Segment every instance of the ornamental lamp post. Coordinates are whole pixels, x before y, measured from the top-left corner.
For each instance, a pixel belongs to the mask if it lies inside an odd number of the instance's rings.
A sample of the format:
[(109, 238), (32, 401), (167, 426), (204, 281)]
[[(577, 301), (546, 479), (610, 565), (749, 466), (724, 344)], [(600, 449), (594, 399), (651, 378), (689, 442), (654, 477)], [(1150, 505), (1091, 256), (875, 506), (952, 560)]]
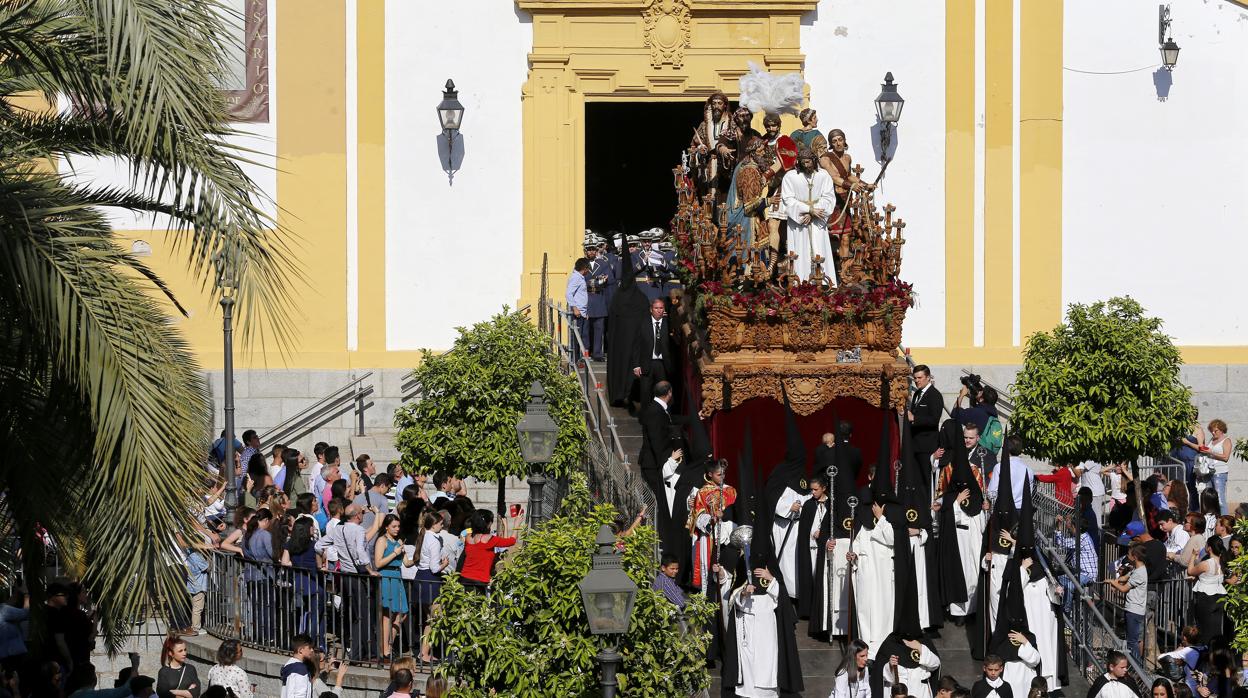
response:
[(899, 94), (891, 71), (886, 73), (885, 81), (881, 86), (881, 92), (875, 101), (876, 110), (878, 119), (883, 125), (881, 132), (881, 143), (882, 151), (885, 162), (889, 161), (888, 152), (891, 142), (891, 131), (899, 121), (904, 105), (904, 100)]
[(526, 405), (525, 413), (518, 422), (516, 427), (520, 449), (525, 462), (532, 466), (528, 481), (530, 489), (528, 526), (531, 528), (541, 523), (543, 507), (543, 489), (546, 482), (545, 476), (541, 473), (543, 467), (551, 461), (557, 444), (558, 426), (549, 415), (549, 407), (544, 398), (544, 389), (541, 382), (534, 380), (530, 389), (530, 399)]
[(225, 443), (224, 460), (222, 467), (226, 485), (225, 498), (227, 525), (232, 525), (238, 501), (237, 484), (237, 473), (235, 469), (235, 427), (232, 320), (238, 281), (238, 252), (231, 242), (213, 256), (213, 262), (216, 268), (218, 288), (221, 294), (220, 303), (223, 314), (223, 390)]
[(1172, 71), (1177, 63), (1180, 47), (1174, 42), (1170, 32), (1171, 22), (1170, 6), (1162, 3), (1159, 7), (1159, 28), (1158, 41), (1163, 67), (1168, 71)]
[[(622, 569), (622, 557), (615, 551), (616, 539), (609, 526), (602, 525), (596, 539), (598, 551), (593, 557), (592, 569), (579, 584), (584, 607), (592, 635), (627, 635), (631, 621), (631, 614), (637, 592), (637, 586)], [(601, 682), (603, 698), (615, 698), (618, 687), (617, 673), (622, 658), (613, 639), (607, 647), (595, 656), (601, 667)]]
[(447, 167), (448, 171), (452, 169), (452, 158), (454, 138), (461, 126), (465, 108), (457, 98), (457, 92), (453, 80), (448, 79), (445, 85), (442, 101), (437, 105), (436, 109), (442, 129), (447, 138), (448, 144), (448, 160)]
[(1170, 37), (1160, 47), (1160, 51), (1164, 68), (1168, 71), (1172, 71), (1177, 63), (1178, 56), (1181, 49)]

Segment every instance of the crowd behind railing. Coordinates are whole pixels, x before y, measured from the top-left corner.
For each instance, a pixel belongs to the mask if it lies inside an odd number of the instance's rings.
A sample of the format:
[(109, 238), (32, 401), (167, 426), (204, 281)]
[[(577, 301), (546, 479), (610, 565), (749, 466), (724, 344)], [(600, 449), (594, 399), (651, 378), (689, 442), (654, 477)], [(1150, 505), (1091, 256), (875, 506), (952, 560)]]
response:
[[(1037, 530), (1044, 532), (1046, 554), (1064, 592), (1063, 607), (1071, 655), (1090, 676), (1099, 672), (1109, 651), (1120, 650), (1129, 657), (1129, 675), (1140, 695), (1150, 694), (1153, 681), (1159, 677), (1172, 681), (1178, 695), (1230, 697), (1235, 689), (1248, 685), (1248, 658), (1230, 647), (1236, 629), (1225, 609), (1227, 590), (1242, 581), (1228, 573), (1227, 562), (1243, 555), (1244, 540), (1234, 532), (1245, 512), (1222, 507), (1218, 489), (1203, 481), (1181, 461), (1169, 456), (1103, 468), (1088, 463), (1106, 483), (1105, 496), (1094, 496), (1083, 473), (1072, 472), (1070, 478), (1037, 485), (1034, 495)], [(1133, 480), (1138, 477), (1143, 501), (1138, 501)]]

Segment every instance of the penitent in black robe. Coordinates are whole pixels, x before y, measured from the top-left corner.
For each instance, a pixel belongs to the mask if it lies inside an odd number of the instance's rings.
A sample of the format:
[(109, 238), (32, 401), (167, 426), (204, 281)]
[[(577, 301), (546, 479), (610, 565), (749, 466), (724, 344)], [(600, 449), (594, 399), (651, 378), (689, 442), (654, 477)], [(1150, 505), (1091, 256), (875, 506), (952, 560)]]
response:
[(608, 335), (607, 379), (608, 397), (613, 404), (624, 404), (628, 402), (636, 382), (631, 361), (632, 349), (637, 340), (637, 336), (648, 328), (649, 301), (643, 291), (636, 286), (632, 265), (632, 255), (625, 253), (622, 257), (623, 270), (619, 287), (612, 300), (608, 313), (610, 331)]
[[(828, 631), (819, 627), (818, 619), (825, 618), (827, 613), (824, 602), (826, 594), (819, 591), (827, 587), (827, 552), (826, 545), (831, 533), (831, 502), (825, 500), (822, 504), (812, 498), (804, 503), (798, 523), (796, 559), (798, 598), (798, 618), (811, 620), (808, 626), (808, 634), (813, 637), (826, 637)], [(814, 541), (815, 549), (811, 549), (812, 532), (816, 513), (822, 505), (824, 512)]]

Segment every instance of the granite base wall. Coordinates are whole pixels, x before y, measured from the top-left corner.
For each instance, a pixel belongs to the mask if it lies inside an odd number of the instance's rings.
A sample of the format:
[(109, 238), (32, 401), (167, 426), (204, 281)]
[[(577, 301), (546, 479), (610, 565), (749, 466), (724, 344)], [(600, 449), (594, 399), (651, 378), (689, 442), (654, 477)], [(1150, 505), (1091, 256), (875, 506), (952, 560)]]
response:
[[(1181, 379), (1192, 389), (1202, 425), (1213, 419), (1220, 418), (1226, 422), (1232, 439), (1248, 436), (1248, 365), (1186, 365), (1181, 370)], [(944, 396), (946, 407), (951, 409), (961, 385), (959, 381), (964, 369), (983, 376), (983, 380), (1002, 391), (1013, 384), (1020, 365), (953, 366), (949, 365), (930, 365), (935, 384)], [(1233, 505), (1248, 502), (1248, 463), (1232, 457), (1228, 482), (1228, 497)], [(922, 357), (915, 357), (917, 363)]]
[[(271, 369), (235, 371), (235, 428), (238, 435), (248, 429), (255, 429), (262, 435), (285, 420), (314, 404), (370, 370)], [(374, 369), (364, 385), (371, 388), (364, 401), (364, 430), (367, 435), (393, 434), (393, 413), (412, 392), (415, 386), (404, 382), (411, 369)], [(359, 418), (355, 402), (345, 402), (335, 411), (332, 417), (308, 432), (288, 441), (287, 445), (309, 452), (316, 442), (323, 441), (341, 447), (345, 459), (351, 438), (357, 433)], [(224, 376), (222, 370), (205, 371), (214, 405), (214, 435), (224, 428)]]

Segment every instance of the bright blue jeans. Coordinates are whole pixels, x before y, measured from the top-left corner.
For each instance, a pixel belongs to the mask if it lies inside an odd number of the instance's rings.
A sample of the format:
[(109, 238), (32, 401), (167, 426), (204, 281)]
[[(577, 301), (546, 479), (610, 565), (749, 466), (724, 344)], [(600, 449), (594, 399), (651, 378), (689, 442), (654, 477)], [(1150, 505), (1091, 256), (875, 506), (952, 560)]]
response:
[(1127, 649), (1138, 661), (1142, 662), (1141, 649), (1141, 640), (1145, 619), (1145, 615), (1129, 612), (1125, 612), (1126, 626), (1126, 635)]
[(1227, 498), (1227, 483), (1229, 473), (1225, 472), (1221, 473), (1217, 473), (1213, 475), (1213, 485), (1218, 495), (1222, 514), (1226, 514), (1230, 513), (1229, 502)]

